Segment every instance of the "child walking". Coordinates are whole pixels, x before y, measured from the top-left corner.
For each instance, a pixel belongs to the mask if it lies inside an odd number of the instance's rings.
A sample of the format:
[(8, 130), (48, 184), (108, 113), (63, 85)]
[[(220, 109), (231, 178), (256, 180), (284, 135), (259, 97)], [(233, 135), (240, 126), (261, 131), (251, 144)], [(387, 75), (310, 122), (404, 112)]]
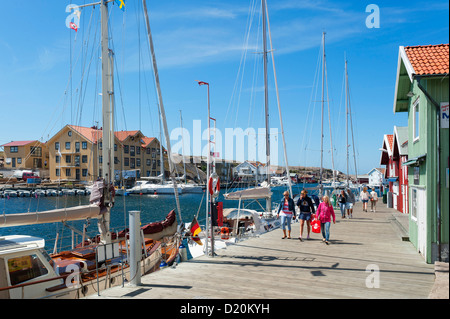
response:
[(333, 207), (330, 202), (328, 196), (323, 196), (323, 201), (319, 206), (317, 210), (317, 218), (320, 220), (323, 239), (323, 243), (324, 241), (328, 246), (329, 242), (330, 232), (331, 218), (331, 216), (333, 220), (333, 224), (335, 224), (335, 215)]

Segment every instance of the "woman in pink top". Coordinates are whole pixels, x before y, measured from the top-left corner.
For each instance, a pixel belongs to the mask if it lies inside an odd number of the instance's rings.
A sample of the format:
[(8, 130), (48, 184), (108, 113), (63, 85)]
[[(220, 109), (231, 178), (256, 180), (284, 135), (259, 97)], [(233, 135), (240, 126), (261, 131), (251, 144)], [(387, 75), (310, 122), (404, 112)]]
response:
[(323, 198), (323, 202), (321, 202), (317, 210), (317, 217), (321, 223), (321, 227), (323, 238), (323, 240), (328, 246), (329, 242), (330, 231), (331, 219), (331, 215), (333, 219), (333, 224), (335, 224), (335, 215), (334, 210), (329, 200), (329, 196), (324, 196)]

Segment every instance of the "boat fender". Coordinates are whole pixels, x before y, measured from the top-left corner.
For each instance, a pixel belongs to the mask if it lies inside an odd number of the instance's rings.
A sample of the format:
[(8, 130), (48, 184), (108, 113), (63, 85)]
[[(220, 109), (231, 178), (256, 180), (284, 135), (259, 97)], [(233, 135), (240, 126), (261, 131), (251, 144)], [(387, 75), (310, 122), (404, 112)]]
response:
[(219, 195), (220, 191), (220, 179), (218, 175), (214, 173), (209, 179), (208, 184), (209, 193), (214, 197), (216, 197)]

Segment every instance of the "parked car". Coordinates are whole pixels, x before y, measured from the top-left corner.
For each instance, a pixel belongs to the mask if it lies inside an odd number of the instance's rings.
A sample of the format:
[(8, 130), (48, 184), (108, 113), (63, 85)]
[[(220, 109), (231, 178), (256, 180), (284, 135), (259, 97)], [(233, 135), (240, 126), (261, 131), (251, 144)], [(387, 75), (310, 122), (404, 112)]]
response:
[(34, 173), (30, 172), (24, 172), (22, 175), (22, 180), (26, 182), (30, 178), (36, 178), (40, 179), (38, 175)]

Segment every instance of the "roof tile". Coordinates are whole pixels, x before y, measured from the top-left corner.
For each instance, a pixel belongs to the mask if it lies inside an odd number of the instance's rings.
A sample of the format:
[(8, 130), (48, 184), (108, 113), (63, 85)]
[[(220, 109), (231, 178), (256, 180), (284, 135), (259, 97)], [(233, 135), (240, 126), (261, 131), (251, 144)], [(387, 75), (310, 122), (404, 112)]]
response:
[(438, 45), (410, 46), (405, 47), (405, 51), (412, 66), (414, 68), (415, 74), (420, 75), (449, 74), (449, 44), (440, 44)]

